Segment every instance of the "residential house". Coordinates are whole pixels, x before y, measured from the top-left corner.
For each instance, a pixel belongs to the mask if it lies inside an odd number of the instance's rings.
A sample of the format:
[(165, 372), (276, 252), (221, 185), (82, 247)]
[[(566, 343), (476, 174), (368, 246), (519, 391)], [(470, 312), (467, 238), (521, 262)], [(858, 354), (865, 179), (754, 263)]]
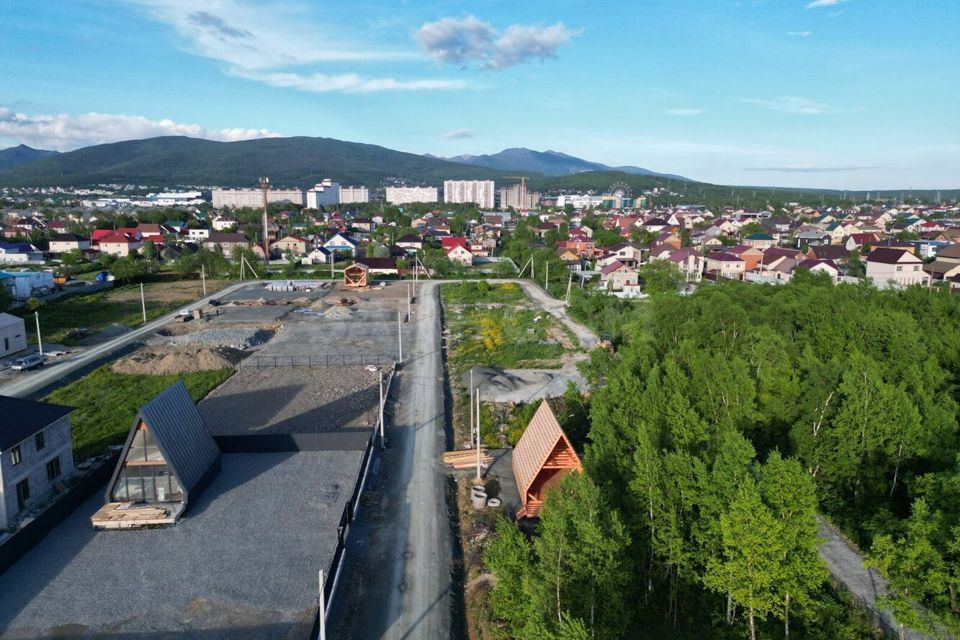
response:
[(467, 266), (472, 266), (474, 256), (470, 250), (460, 244), (456, 244), (446, 250), (447, 258), (452, 262)]
[(349, 252), (351, 257), (356, 257), (358, 244), (356, 240), (344, 234), (338, 232), (334, 234), (323, 243), (323, 247), (332, 254), (339, 252)]
[(187, 237), (189, 241), (196, 242), (201, 242), (209, 238), (211, 231), (207, 228), (187, 228)]
[(639, 274), (636, 268), (624, 264), (618, 261), (615, 261), (601, 268), (600, 279), (600, 287), (612, 291), (621, 291), (626, 287), (634, 287), (638, 286)]
[(446, 251), (458, 246), (468, 250), (469, 244), (466, 238), (457, 236), (441, 237), (441, 247)]
[[(212, 480), (220, 470), (221, 454), (183, 382), (179, 380), (142, 407), (134, 420), (105, 494), (105, 505), (90, 518), (95, 528), (113, 529), (176, 523), (187, 507)], [(140, 514), (128, 507), (134, 504), (148, 505), (156, 509), (142, 509)]]
[(776, 246), (776, 241), (774, 237), (767, 233), (755, 233), (747, 236), (742, 239), (741, 244), (763, 251), (772, 247)]
[(365, 267), (370, 275), (384, 275), (395, 276), (399, 275), (396, 259), (387, 257), (380, 258), (364, 257), (356, 258), (355, 264)]
[(663, 232), (658, 235), (655, 245), (666, 245), (671, 247), (674, 249), (680, 249), (682, 246), (682, 240), (677, 234), (669, 232)]
[(214, 217), (211, 223), (213, 231), (226, 231), (236, 229), (238, 225), (238, 220), (230, 216), (219, 215)]
[(164, 239), (166, 232), (160, 224), (148, 223), (139, 223), (136, 230), (141, 234), (141, 237), (144, 242), (149, 241), (157, 243), (161, 243)]
[(309, 241), (304, 238), (293, 236), (286, 236), (269, 244), (271, 253), (283, 256), (289, 253), (296, 257), (299, 257), (307, 254), (309, 249)]
[(301, 259), (301, 264), (308, 265), (328, 264), (331, 260), (331, 253), (322, 247), (316, 247), (312, 250)]
[(60, 254), (72, 251), (85, 251), (91, 249), (91, 241), (79, 235), (70, 233), (61, 233), (51, 237), (48, 251), (52, 254)]
[(757, 246), (744, 244), (726, 248), (724, 251), (739, 257), (745, 262), (745, 271), (752, 271), (756, 269), (760, 263), (765, 252)]
[(124, 258), (140, 249), (142, 245), (139, 240), (135, 240), (126, 234), (114, 233), (114, 234), (101, 238), (98, 245), (100, 251), (118, 257)]
[(421, 251), (423, 248), (423, 241), (418, 237), (409, 233), (408, 235), (402, 236), (395, 244), (403, 249), (408, 253), (415, 253)]
[(16, 243), (0, 242), (0, 263), (5, 264), (23, 264), (43, 261), (43, 253), (29, 243)]
[(935, 280), (949, 280), (960, 274), (960, 244), (952, 244), (939, 250), (936, 255), (934, 261), (924, 265), (923, 270), (927, 273)]
[(672, 252), (666, 258), (671, 262), (676, 264), (686, 281), (700, 281), (705, 267), (705, 261), (704, 256), (694, 249), (690, 248), (682, 248)]
[(807, 259), (797, 264), (795, 269), (804, 269), (808, 270), (812, 273), (826, 273), (834, 283), (840, 279), (840, 272), (834, 261), (827, 259)]
[(607, 248), (607, 252), (598, 262), (598, 266), (602, 267), (613, 263), (618, 262), (627, 267), (636, 268), (642, 262), (642, 250), (634, 244), (626, 243), (620, 243)]
[(212, 251), (219, 247), (225, 256), (231, 257), (236, 248), (246, 249), (250, 244), (245, 234), (233, 232), (211, 232), (208, 238), (204, 239), (201, 244), (205, 250)]
[(831, 245), (824, 245), (822, 246), (810, 247), (808, 254), (815, 260), (823, 261), (844, 262), (849, 258), (849, 251), (845, 246)]
[(901, 288), (913, 285), (929, 285), (932, 277), (923, 270), (923, 260), (904, 249), (896, 248), (876, 248), (869, 253), (866, 260), (866, 277), (872, 281), (877, 288)]
[(27, 345), (25, 323), (22, 318), (5, 313), (0, 313), (0, 357), (5, 357), (27, 349)]
[(707, 255), (705, 267), (705, 272), (717, 278), (734, 279), (741, 280), (746, 270), (746, 262), (738, 256), (727, 252), (715, 252)]
[(4, 416), (0, 429), (0, 530), (10, 528), (25, 511), (44, 502), (54, 493), (64, 490), (63, 481), (74, 474), (71, 434), (69, 415), (74, 409), (70, 407), (4, 396), (0, 396), (0, 415)]

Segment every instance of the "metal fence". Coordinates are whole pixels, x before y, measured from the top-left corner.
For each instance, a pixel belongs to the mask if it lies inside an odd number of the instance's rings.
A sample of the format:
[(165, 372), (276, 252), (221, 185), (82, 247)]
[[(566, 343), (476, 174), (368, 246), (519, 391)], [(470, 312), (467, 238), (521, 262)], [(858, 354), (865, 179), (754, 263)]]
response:
[(317, 367), (370, 365), (383, 366), (393, 364), (397, 359), (396, 355), (382, 354), (328, 354), (324, 355), (306, 355), (250, 356), (242, 360), (236, 365), (236, 369), (263, 368)]
[[(379, 449), (378, 441), (380, 428), (379, 421), (370, 434), (358, 472), (357, 480), (351, 498), (345, 503), (337, 530), (337, 545), (324, 579), (322, 596), (324, 601), (323, 611), (328, 615), (342, 571), (344, 558), (351, 525), (360, 509), (360, 500), (367, 483), (371, 464)], [(389, 404), (395, 371), (392, 371), (387, 380), (384, 392), (385, 404)], [(318, 610), (311, 635), (312, 640), (320, 637), (320, 610)], [(389, 424), (386, 418), (388, 412), (384, 411), (384, 428)]]

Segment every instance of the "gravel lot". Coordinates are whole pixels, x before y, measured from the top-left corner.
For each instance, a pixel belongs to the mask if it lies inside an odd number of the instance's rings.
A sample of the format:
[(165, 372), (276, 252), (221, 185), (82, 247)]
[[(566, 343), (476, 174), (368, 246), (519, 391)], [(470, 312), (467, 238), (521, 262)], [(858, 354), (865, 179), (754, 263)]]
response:
[(217, 640), (307, 638), (315, 611), (318, 569), (327, 569), (336, 544), (336, 529), (344, 504), (351, 494), (363, 452), (313, 452), (292, 454), (236, 454), (223, 456), (223, 468), (210, 486), (194, 502), (178, 525), (154, 530), (94, 532), (88, 518), (104, 501), (99, 491), (0, 578), (0, 638), (14, 640), (41, 638), (201, 638)]
[(150, 339), (147, 345), (154, 346), (172, 346), (176, 347), (185, 346), (224, 346), (243, 350), (260, 346), (264, 344), (273, 337), (274, 333), (272, 330), (255, 327), (248, 328), (218, 328), (202, 329), (189, 333), (185, 333), (178, 335), (159, 335)]
[[(377, 372), (368, 371), (363, 367), (310, 367), (241, 369), (200, 403), (199, 409), (213, 435), (226, 435), (288, 433), (313, 433), (372, 428), (376, 422), (379, 397)], [(384, 379), (390, 374), (385, 370)]]

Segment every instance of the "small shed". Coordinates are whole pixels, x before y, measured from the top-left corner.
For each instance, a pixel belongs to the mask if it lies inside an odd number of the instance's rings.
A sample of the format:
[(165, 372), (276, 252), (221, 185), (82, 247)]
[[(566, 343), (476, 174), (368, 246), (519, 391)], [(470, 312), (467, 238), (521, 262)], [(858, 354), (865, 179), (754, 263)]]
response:
[(358, 263), (354, 263), (344, 268), (344, 286), (351, 288), (364, 288), (368, 286), (369, 278), (369, 268), (364, 264)]
[(108, 529), (131, 528), (175, 523), (185, 510), (189, 501), (207, 486), (220, 469), (220, 452), (182, 381), (178, 381), (142, 407), (134, 421), (106, 493), (106, 504), (91, 519), (94, 527)]
[(582, 471), (582, 464), (569, 439), (559, 424), (547, 401), (544, 399), (513, 451), (512, 462), (514, 474), (521, 499), (522, 508), (517, 514), (518, 519), (526, 517), (533, 518), (538, 517), (547, 489), (560, 481), (565, 474), (572, 470)]
[(27, 341), (26, 336), (25, 321), (21, 318), (5, 313), (0, 313), (0, 357), (4, 357), (27, 349)]

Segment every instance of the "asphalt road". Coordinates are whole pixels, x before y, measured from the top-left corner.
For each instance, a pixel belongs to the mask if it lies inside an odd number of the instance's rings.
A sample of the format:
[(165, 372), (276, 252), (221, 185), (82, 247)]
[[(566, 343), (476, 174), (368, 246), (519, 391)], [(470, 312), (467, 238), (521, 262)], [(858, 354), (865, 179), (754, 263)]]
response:
[[(82, 368), (90, 365), (157, 331), (176, 317), (178, 310), (135, 329), (130, 332), (55, 363), (46, 364), (41, 368), (21, 375), (0, 387), (0, 395), (16, 397), (27, 397)], [(221, 297), (237, 290), (257, 284), (257, 281), (246, 281), (221, 290), (184, 307), (192, 309), (206, 305), (209, 300)]]
[(374, 503), (363, 507), (350, 535), (344, 577), (329, 616), (328, 638), (441, 639), (455, 637), (453, 611), (455, 604), (453, 541), (446, 492), (448, 480), (439, 460), (445, 448), (444, 370), (442, 361), (439, 292), (438, 282), (425, 282), (419, 285), (411, 330), (410, 351), (406, 351), (402, 370), (397, 375), (397, 401), (389, 437), (389, 446), (375, 466), (376, 474), (370, 486)]

